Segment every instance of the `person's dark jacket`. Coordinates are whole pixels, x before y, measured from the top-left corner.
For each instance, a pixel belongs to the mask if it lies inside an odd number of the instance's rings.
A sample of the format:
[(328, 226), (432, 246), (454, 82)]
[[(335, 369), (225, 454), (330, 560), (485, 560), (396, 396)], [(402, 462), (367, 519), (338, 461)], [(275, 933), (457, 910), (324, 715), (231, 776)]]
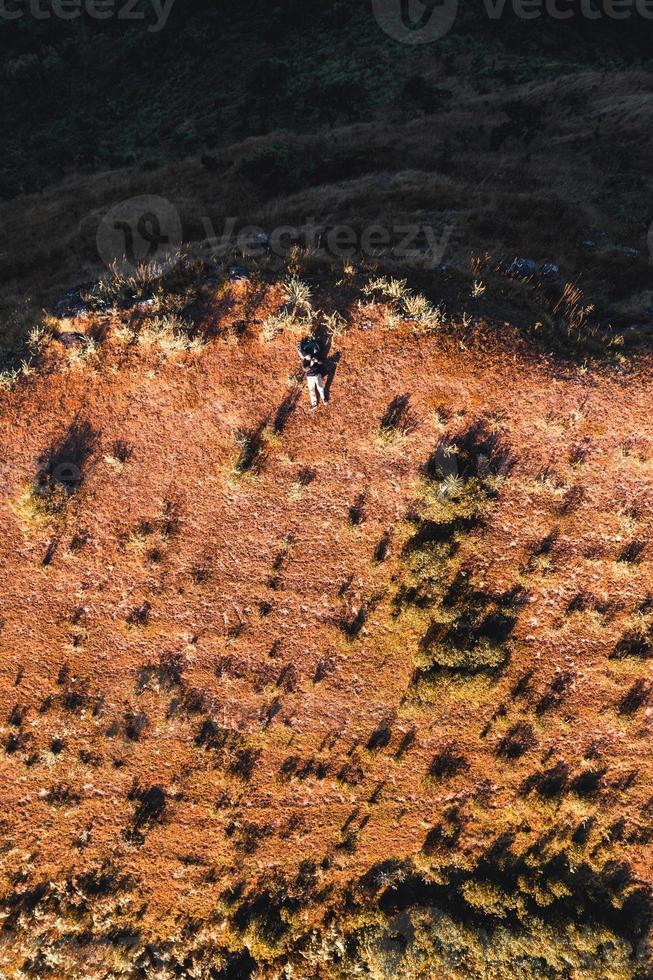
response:
[(310, 377), (323, 376), (324, 372), (324, 366), (319, 348), (316, 344), (307, 349), (302, 350), (301, 344), (298, 349), (303, 373), (305, 377)]

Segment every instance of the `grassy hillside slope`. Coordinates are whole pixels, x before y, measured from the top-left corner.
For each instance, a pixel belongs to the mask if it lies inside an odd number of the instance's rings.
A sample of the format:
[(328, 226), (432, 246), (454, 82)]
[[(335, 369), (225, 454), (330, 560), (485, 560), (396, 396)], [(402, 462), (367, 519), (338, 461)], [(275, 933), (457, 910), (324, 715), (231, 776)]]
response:
[[(648, 362), (620, 373), (566, 367), (532, 352), (515, 329), (437, 315), (400, 286), (353, 272), (339, 282), (315, 281), (310, 298), (296, 281), (206, 279), (199, 271), (183, 288), (125, 311), (54, 323), (40, 341), (40, 366), (3, 398), (2, 596), (0, 707), (3, 746), (2, 969), (7, 976), (349, 977), (359, 969), (379, 977), (498, 976), (644, 977), (649, 971), (651, 797), (650, 720), (651, 590), (649, 510), (653, 435), (646, 419), (652, 393)], [(311, 324), (330, 338), (331, 403), (312, 416), (296, 376), (296, 340)]]
[(95, 237), (103, 216), (121, 201), (142, 194), (163, 196), (178, 210), (186, 241), (200, 242), (212, 228), (219, 236), (229, 216), (240, 226), (256, 222), (269, 233), (282, 224), (352, 225), (357, 232), (379, 222), (397, 239), (399, 225), (409, 223), (431, 227), (438, 240), (447, 233), (442, 259), (467, 272), (471, 256), (524, 257), (559, 264), (564, 282), (576, 280), (597, 308), (596, 318), (621, 330), (651, 324), (650, 257), (647, 239), (650, 225), (651, 87), (649, 33), (633, 22), (523, 22), (511, 15), (494, 22), (472, 5), (462, 5), (454, 29), (437, 43), (413, 46), (397, 43), (381, 31), (368, 4), (249, 4), (176, 4), (167, 27), (158, 33), (110, 21), (105, 25), (23, 20), (0, 25), (6, 40), (1, 57), (7, 83), (1, 121), (8, 138), (2, 162), (7, 187), (0, 208), (3, 242), (0, 252), (0, 343), (9, 362), (18, 363), (26, 331), (65, 288), (107, 274)]

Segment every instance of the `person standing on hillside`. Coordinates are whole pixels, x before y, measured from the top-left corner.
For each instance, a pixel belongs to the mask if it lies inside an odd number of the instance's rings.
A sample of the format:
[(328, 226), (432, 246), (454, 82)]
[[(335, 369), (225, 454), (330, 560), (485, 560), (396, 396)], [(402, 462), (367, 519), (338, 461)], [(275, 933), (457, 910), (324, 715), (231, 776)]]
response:
[(328, 403), (324, 385), (324, 366), (320, 343), (316, 338), (306, 338), (299, 344), (298, 349), (303, 373), (306, 379), (311, 403), (311, 412), (318, 407), (318, 394), (324, 404)]

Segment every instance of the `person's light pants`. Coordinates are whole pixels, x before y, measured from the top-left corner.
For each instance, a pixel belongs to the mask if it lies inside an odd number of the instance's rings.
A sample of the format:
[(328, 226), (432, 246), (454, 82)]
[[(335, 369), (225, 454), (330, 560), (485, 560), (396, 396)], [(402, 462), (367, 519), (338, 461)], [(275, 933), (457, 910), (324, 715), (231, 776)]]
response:
[(318, 403), (318, 393), (324, 403), (326, 401), (325, 390), (322, 376), (308, 376), (307, 381), (311, 404), (314, 408)]

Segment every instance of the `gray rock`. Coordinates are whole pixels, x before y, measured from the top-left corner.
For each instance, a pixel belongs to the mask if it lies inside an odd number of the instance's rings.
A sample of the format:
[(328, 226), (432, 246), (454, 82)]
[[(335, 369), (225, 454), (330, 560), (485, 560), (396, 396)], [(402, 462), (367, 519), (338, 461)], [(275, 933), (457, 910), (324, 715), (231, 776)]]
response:
[(604, 248), (608, 247), (610, 243), (610, 239), (608, 235), (605, 231), (601, 231), (596, 234), (596, 239), (588, 239), (580, 243), (582, 247), (588, 250), (592, 250), (598, 248)]
[(149, 312), (154, 304), (154, 298), (150, 297), (141, 300), (135, 303), (134, 308), (141, 312)]
[(111, 309), (111, 303), (93, 298), (92, 303), (82, 297), (84, 296), (93, 297), (98, 284), (97, 282), (87, 282), (66, 291), (53, 306), (52, 311), (53, 315), (59, 319), (73, 319), (93, 313), (105, 311)]
[(66, 331), (58, 334), (58, 339), (66, 349), (73, 349), (83, 344), (87, 338), (83, 333)]
[(560, 278), (560, 268), (552, 262), (543, 262), (538, 265), (538, 271), (539, 275), (546, 279), (556, 279)]
[(91, 312), (91, 308), (87, 301), (82, 298), (82, 293), (89, 293), (96, 285), (96, 283), (85, 283), (75, 287), (71, 288), (64, 293), (55, 304), (52, 310), (53, 315), (60, 319), (66, 318), (73, 319), (87, 314)]
[(537, 265), (535, 261), (525, 258), (515, 258), (508, 268), (508, 274), (521, 278), (535, 275), (537, 270)]
[(240, 266), (233, 266), (229, 268), (228, 274), (230, 282), (244, 281), (248, 281), (249, 277), (246, 269)]

